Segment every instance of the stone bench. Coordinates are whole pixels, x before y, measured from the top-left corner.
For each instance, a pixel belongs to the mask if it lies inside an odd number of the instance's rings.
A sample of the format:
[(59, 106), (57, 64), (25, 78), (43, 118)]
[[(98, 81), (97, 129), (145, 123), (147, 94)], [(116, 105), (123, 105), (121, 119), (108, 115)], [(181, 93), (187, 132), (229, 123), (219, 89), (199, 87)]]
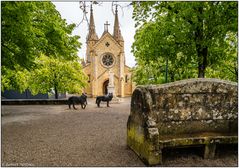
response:
[(204, 146), (204, 158), (213, 158), (215, 154), (216, 144), (228, 144), (237, 143), (238, 139), (237, 133), (238, 131), (238, 121), (237, 117), (238, 113), (237, 83), (214, 79), (191, 79), (189, 80), (184, 80), (167, 84), (143, 86), (139, 86), (134, 90), (131, 101), (131, 110), (127, 125), (127, 144), (147, 165), (155, 165), (162, 164), (162, 149), (170, 147), (184, 147), (196, 145)]

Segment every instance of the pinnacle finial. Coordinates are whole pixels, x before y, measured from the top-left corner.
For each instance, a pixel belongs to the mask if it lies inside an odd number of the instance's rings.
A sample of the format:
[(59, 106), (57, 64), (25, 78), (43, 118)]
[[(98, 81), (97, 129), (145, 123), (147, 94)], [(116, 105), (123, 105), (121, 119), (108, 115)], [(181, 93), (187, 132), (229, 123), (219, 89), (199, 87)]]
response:
[(114, 37), (116, 41), (123, 41), (123, 37), (122, 37), (119, 25), (118, 14), (118, 7), (117, 9), (118, 5), (116, 5), (115, 14), (114, 28), (113, 37)]
[(90, 11), (93, 12), (92, 3), (90, 6)]
[(93, 11), (92, 5), (91, 3), (90, 10), (90, 19), (89, 28), (89, 32), (87, 37), (87, 41), (90, 40), (98, 40), (98, 37), (96, 33), (95, 28), (94, 20)]

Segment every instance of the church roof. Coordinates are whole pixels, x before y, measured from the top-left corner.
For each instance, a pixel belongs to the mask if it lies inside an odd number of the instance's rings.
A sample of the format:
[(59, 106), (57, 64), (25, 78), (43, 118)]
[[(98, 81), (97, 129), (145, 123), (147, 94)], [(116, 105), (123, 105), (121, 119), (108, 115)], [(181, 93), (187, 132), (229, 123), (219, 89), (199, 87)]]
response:
[(121, 47), (122, 47), (114, 38), (109, 32), (104, 32), (101, 37), (94, 46), (93, 48), (96, 48), (100, 43), (101, 45), (101, 43), (105, 38), (109, 37), (114, 43), (115, 44), (120, 48)]

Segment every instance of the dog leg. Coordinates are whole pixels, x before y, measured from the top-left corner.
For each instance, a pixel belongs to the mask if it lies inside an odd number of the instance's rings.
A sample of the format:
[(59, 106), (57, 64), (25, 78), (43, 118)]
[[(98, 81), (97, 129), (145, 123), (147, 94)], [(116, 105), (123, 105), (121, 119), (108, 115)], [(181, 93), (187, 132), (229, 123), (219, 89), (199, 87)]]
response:
[(83, 102), (81, 105), (82, 109), (85, 109), (86, 106)]
[(76, 109), (74, 104), (73, 102), (73, 107), (76, 111), (77, 109), (77, 107)]

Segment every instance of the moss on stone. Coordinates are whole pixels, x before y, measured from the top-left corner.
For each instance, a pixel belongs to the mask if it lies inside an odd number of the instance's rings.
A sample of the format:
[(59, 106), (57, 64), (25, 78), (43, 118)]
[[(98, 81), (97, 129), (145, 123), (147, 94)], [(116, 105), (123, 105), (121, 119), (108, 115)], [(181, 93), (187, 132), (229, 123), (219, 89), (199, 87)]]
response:
[(210, 143), (237, 143), (237, 137), (238, 124), (237, 117), (238, 113), (237, 98), (237, 85), (238, 84), (215, 79), (190, 79), (162, 85), (141, 86), (135, 89), (131, 102), (131, 115), (127, 125), (128, 132), (127, 144), (144, 160), (149, 164), (156, 164), (161, 163), (162, 158), (161, 153), (161, 149), (165, 147), (185, 146), (196, 145), (208, 145), (205, 154), (206, 157), (213, 156), (214, 152), (214, 147), (210, 147)]

